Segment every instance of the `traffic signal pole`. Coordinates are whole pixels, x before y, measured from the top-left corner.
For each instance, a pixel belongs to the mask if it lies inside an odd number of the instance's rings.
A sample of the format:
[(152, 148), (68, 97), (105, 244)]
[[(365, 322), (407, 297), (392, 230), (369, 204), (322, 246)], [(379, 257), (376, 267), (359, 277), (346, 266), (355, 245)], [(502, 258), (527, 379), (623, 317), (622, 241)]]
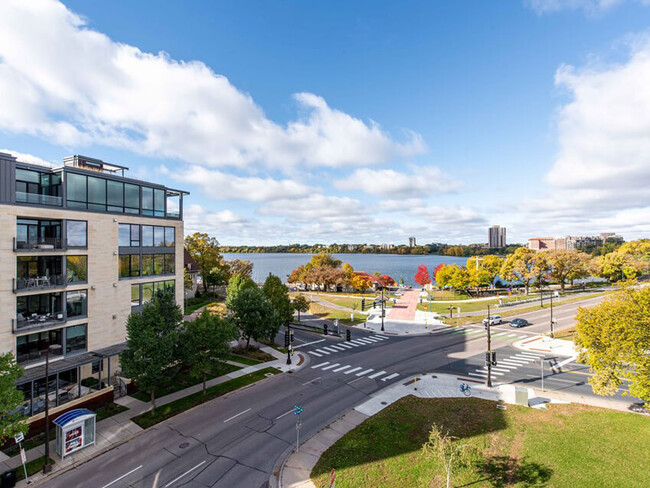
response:
[(287, 325), (287, 328), (285, 334), (285, 345), (287, 348), (287, 358), (286, 362), (287, 366), (292, 364), (291, 357), (291, 349), (290, 351), (291, 346), (290, 341), (291, 343), (291, 338), (290, 325)]
[(384, 289), (383, 285), (381, 289), (382, 291), (381, 310), (381, 331), (383, 332), (385, 331), (384, 326), (384, 317), (385, 313), (384, 310), (385, 305), (384, 300)]
[(490, 307), (488, 304), (487, 308), (488, 312), (487, 321), (487, 351), (486, 358), (488, 375), (487, 376), (487, 387), (492, 389), (492, 381), (491, 376), (492, 362), (491, 339), (491, 330), (490, 311)]

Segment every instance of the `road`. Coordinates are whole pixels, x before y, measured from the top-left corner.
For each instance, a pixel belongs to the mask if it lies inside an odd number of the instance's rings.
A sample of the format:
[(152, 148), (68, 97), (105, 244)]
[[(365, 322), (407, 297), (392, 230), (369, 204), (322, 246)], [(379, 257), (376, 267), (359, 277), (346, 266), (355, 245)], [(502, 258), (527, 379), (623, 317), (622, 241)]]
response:
[[(461, 329), (442, 327), (429, 335), (416, 337), (388, 337), (353, 329), (353, 341), (348, 343), (341, 339), (295, 330), (295, 346), (309, 355), (310, 363), (296, 372), (275, 376), (202, 405), (155, 426), (132, 440), (48, 481), (46, 487), (84, 486), (101, 488), (138, 487), (154, 488), (193, 487), (265, 487), (277, 462), (296, 442), (296, 417), (292, 414), (295, 403), (303, 406), (301, 438), (307, 438), (377, 391), (418, 374), (436, 371), (445, 371), (466, 376), (473, 372), (478, 382), (484, 377), (479, 373), (485, 348), (485, 332), (482, 326), (471, 326)], [(515, 357), (520, 352), (511, 346), (512, 342), (535, 334), (534, 330), (517, 330), (508, 328), (494, 337), (493, 346), (499, 351), (500, 369), (495, 371), (495, 380), (501, 382), (521, 382), (535, 386), (540, 379), (539, 361)], [(566, 365), (567, 371), (545, 381), (548, 388), (574, 390), (586, 395), (592, 394), (585, 382), (587, 376), (582, 365)]]

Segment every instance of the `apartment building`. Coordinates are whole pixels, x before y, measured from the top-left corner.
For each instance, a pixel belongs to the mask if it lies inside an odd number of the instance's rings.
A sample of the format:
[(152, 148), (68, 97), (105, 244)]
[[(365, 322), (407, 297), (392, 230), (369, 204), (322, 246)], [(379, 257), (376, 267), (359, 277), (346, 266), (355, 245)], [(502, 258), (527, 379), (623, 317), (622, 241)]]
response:
[(493, 225), (488, 230), (488, 248), (502, 248), (506, 247), (506, 228), (498, 225)]
[(537, 237), (528, 239), (528, 247), (533, 250), (553, 250), (557, 249), (564, 250), (577, 250), (604, 244), (606, 242), (623, 242), (623, 238), (615, 233), (600, 233), (602, 234), (590, 236), (572, 236), (568, 235), (564, 237), (554, 238), (556, 237)]
[[(120, 369), (118, 356), (125, 348), (127, 317), (138, 310), (159, 290), (173, 290), (179, 306), (183, 307), (183, 197), (188, 193), (124, 176), (128, 168), (81, 156), (66, 157), (61, 167), (49, 167), (21, 162), (9, 154), (0, 152), (0, 353), (12, 352), (26, 372), (17, 384), (26, 399), (21, 411), (29, 416), (37, 416), (44, 408), (46, 391), (54, 412), (85, 402), (110, 387), (112, 375)], [(50, 345), (59, 345), (58, 351), (50, 353), (48, 385), (45, 379), (45, 352)]]

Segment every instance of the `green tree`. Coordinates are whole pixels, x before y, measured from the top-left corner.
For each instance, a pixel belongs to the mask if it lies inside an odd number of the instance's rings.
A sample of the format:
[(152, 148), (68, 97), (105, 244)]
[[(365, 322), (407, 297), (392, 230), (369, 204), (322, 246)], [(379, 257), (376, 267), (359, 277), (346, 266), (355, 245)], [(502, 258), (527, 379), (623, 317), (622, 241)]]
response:
[(206, 394), (206, 382), (208, 375), (224, 361), (230, 350), (229, 342), (236, 339), (238, 335), (237, 328), (227, 320), (205, 310), (193, 321), (186, 323), (182, 341), (187, 350), (186, 357), (190, 367), (190, 372), (193, 376), (202, 380), (203, 386), (203, 394)]
[(435, 424), (433, 423), (428, 440), (423, 447), (422, 453), (427, 460), (432, 460), (443, 464), (446, 472), (446, 488), (451, 487), (451, 477), (453, 468), (458, 467), (462, 467), (470, 465), (475, 448), (470, 444), (461, 443), (459, 438), (444, 432)]
[(219, 244), (216, 238), (210, 236), (206, 233), (197, 233), (185, 237), (185, 248), (197, 264), (199, 268), (202, 280), (204, 292), (207, 292), (210, 279), (209, 275), (216, 268), (223, 268), (225, 263), (219, 251)]
[(287, 288), (278, 277), (270, 273), (263, 285), (262, 290), (278, 315), (278, 318), (281, 324), (286, 326), (293, 320), (294, 308), (289, 297)]
[(458, 291), (463, 291), (467, 289), (470, 285), (470, 275), (466, 267), (457, 267), (453, 270), (453, 274), (450, 280), (449, 285), (454, 289)]
[(226, 289), (226, 307), (231, 310), (231, 304), (236, 297), (242, 290), (247, 289), (257, 289), (258, 287), (256, 283), (251, 279), (244, 276), (238, 275), (234, 275), (230, 280)]
[(520, 247), (507, 257), (501, 268), (500, 274), (503, 279), (511, 281), (521, 281), (525, 286), (526, 294), (529, 294), (530, 284), (537, 278), (538, 274), (537, 262), (536, 258), (537, 252), (533, 250), (524, 247)]
[(301, 312), (305, 313), (309, 311), (309, 301), (304, 295), (300, 294), (294, 298), (292, 303), (294, 308), (298, 313), (298, 322), (300, 322), (300, 314)]
[(279, 329), (280, 325), (280, 321), (277, 314), (272, 305), (262, 290), (257, 287), (253, 288), (245, 288), (238, 292), (231, 301), (229, 308), (232, 314), (232, 320), (240, 332), (241, 336), (246, 339), (246, 346), (249, 347), (251, 338), (257, 341), (261, 339), (274, 339), (275, 335)]
[(192, 277), (189, 272), (185, 268), (184, 271), (184, 289), (187, 290), (192, 290), (193, 286), (193, 282)]
[(605, 255), (594, 258), (593, 262), (593, 266), (599, 276), (607, 279), (611, 282), (615, 282), (623, 280), (636, 278), (640, 272), (641, 266), (639, 262), (630, 255), (616, 251)]
[(451, 285), (452, 279), (458, 268), (458, 265), (445, 265), (441, 267), (437, 267), (437, 271), (435, 273), (435, 279), (437, 284), (440, 288), (444, 288)]
[(638, 289), (628, 286), (608, 298), (598, 305), (587, 308), (579, 308), (577, 316), (577, 332), (574, 339), (577, 347), (582, 350), (581, 357), (593, 370), (594, 374), (589, 380), (595, 393), (603, 395), (612, 395), (617, 392), (624, 379), (629, 380), (629, 394), (645, 401), (646, 407), (650, 407), (650, 335), (648, 325), (648, 317), (650, 313), (650, 288), (646, 287)]
[(243, 276), (247, 278), (251, 278), (253, 270), (253, 263), (248, 260), (242, 260), (237, 259), (226, 262), (228, 274), (228, 278), (237, 275)]
[(0, 354), (0, 445), (20, 432), (25, 433), (27, 430), (26, 417), (16, 410), (24, 403), (24, 398), (23, 393), (16, 388), (15, 384), (23, 374), (23, 368), (17, 365), (14, 357), (12, 353)]
[(562, 292), (565, 290), (565, 284), (567, 280), (571, 281), (589, 276), (589, 271), (588, 264), (590, 259), (588, 255), (579, 251), (569, 250), (550, 250), (543, 253), (546, 257), (547, 261), (550, 266), (550, 277), (554, 280), (560, 283)]
[(124, 372), (127, 376), (135, 381), (139, 388), (151, 395), (152, 411), (155, 411), (156, 391), (167, 384), (178, 372), (180, 361), (183, 356), (180, 344), (180, 333), (183, 316), (180, 308), (176, 303), (172, 293), (158, 293), (149, 303), (145, 304), (141, 314), (134, 313), (129, 316), (126, 326), (127, 336), (127, 349), (121, 354), (121, 364)]

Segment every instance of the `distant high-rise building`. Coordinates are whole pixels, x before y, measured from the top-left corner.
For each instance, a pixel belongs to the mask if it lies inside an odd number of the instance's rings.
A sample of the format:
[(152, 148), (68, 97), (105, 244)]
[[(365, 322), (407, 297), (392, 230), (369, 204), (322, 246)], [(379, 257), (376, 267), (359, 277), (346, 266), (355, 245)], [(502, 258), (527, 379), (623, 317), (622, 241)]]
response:
[(409, 247), (415, 247), (417, 245), (416, 242), (416, 238), (414, 237), (409, 237)]
[(506, 228), (498, 225), (494, 225), (489, 228), (488, 243), (489, 248), (501, 248), (506, 247)]

